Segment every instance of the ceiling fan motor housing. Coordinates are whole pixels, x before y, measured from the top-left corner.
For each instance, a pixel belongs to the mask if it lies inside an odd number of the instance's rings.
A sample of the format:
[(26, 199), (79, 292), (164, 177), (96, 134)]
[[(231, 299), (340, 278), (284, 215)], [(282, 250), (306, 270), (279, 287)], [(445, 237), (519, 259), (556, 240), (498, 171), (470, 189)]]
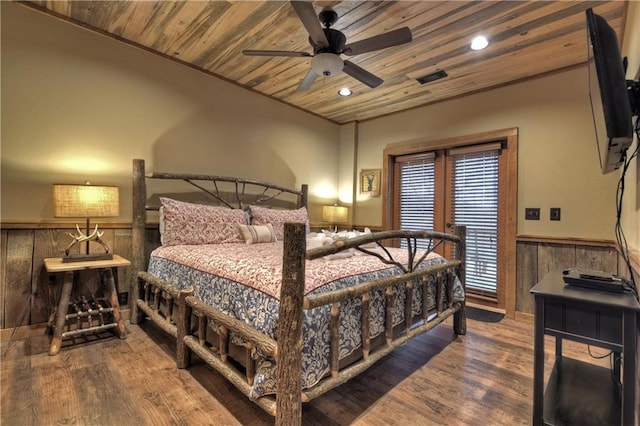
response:
[(327, 53), (342, 54), (346, 43), (346, 36), (340, 31), (328, 28), (323, 29), (323, 30), (329, 44), (328, 46), (321, 44), (317, 44), (309, 37), (309, 41), (314, 50), (314, 54), (323, 53)]

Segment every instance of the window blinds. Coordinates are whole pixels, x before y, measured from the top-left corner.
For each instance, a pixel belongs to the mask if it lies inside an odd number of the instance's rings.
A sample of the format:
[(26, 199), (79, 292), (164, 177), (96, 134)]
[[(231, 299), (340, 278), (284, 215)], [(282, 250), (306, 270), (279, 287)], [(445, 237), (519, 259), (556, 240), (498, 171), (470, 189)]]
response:
[[(399, 210), (400, 224), (400, 230), (432, 230), (434, 226), (435, 178), (435, 154), (421, 155), (402, 157), (396, 159), (400, 167), (400, 206)], [(403, 248), (406, 244), (403, 240), (401, 244)]]
[[(468, 288), (489, 297), (497, 297), (498, 221), (498, 187), (500, 143), (490, 143), (452, 149), (439, 152), (450, 166), (450, 173), (437, 176), (435, 164), (436, 152), (395, 157), (395, 161), (399, 171), (398, 203), (399, 227), (404, 230), (431, 230), (435, 228), (434, 207), (436, 202), (448, 205), (451, 213), (450, 222), (467, 226), (466, 263), (466, 284)], [(435, 200), (436, 179), (446, 179), (449, 192), (441, 199)]]
[(497, 249), (498, 227), (498, 163), (499, 147), (489, 146), (481, 146), (486, 150), (471, 150), (459, 151), (451, 150), (448, 154), (452, 159), (453, 163), (452, 190), (451, 198), (452, 202), (452, 221), (457, 224), (466, 225), (467, 245), (466, 274), (466, 285), (471, 289), (476, 289), (488, 295), (495, 295), (497, 282)]

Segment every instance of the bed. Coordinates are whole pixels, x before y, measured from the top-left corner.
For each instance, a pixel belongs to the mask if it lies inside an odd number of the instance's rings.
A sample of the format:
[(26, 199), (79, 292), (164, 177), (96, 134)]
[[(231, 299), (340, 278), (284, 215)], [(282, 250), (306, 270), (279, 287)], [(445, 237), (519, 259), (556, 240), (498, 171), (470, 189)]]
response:
[[(303, 404), (348, 381), (393, 350), (451, 317), (455, 334), (466, 334), (464, 286), (464, 226), (455, 226), (452, 234), (418, 231), (310, 233), (307, 212), (307, 186), (297, 190), (241, 178), (171, 173), (145, 173), (144, 160), (133, 160), (133, 196), (132, 265), (136, 273), (131, 285), (131, 323), (149, 320), (176, 339), (176, 360), (178, 368), (187, 368), (194, 353), (234, 384), (241, 392), (275, 417), (276, 424), (300, 424)], [(196, 204), (167, 196), (157, 197), (155, 205), (148, 205), (147, 180), (184, 182), (206, 195)], [(148, 210), (159, 210), (161, 245), (146, 243)]]

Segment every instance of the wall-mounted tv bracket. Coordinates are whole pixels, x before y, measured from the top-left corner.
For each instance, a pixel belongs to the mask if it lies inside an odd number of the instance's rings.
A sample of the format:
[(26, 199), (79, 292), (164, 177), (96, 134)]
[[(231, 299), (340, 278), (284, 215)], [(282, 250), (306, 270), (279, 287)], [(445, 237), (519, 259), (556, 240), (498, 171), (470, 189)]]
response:
[(627, 80), (627, 87), (628, 91), (632, 115), (636, 117), (640, 115), (640, 82), (632, 80)]
[[(630, 103), (632, 115), (636, 117), (640, 115), (640, 66), (634, 80), (626, 80)], [(623, 67), (626, 73), (628, 66), (628, 61), (627, 57), (623, 57)]]

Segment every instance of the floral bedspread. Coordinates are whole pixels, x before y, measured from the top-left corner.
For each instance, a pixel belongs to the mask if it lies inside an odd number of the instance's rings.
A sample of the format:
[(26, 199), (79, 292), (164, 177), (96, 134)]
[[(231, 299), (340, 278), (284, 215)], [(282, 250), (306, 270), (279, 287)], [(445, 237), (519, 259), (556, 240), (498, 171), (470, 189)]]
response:
[[(243, 243), (233, 244), (161, 246), (152, 252), (149, 267), (150, 273), (181, 288), (193, 287), (195, 297), (212, 306), (251, 325), (258, 330), (272, 337), (276, 338), (282, 264), (283, 246), (282, 242), (248, 245)], [(399, 273), (398, 267), (384, 264), (374, 256), (359, 254), (348, 258), (331, 260), (322, 258), (306, 262), (305, 279), (305, 294), (315, 294), (356, 285), (360, 283), (382, 278)], [(330, 334), (330, 308), (326, 306), (306, 311), (303, 327), (303, 388), (311, 387), (329, 372)], [(360, 316), (360, 299), (356, 298), (341, 305), (340, 326), (341, 330), (340, 349), (340, 359), (345, 357), (360, 347), (361, 341)], [(260, 363), (254, 380), (253, 397), (258, 397), (275, 392), (275, 364), (260, 354), (255, 354)], [(372, 338), (384, 331), (384, 295), (382, 290), (372, 295), (370, 303), (370, 333)], [(394, 325), (404, 321), (405, 291), (398, 291), (395, 298)], [(421, 284), (417, 283), (417, 291), (413, 291), (412, 310), (414, 315), (420, 315), (422, 308)], [(464, 291), (456, 277), (454, 284), (454, 300), (464, 300)], [(430, 254), (422, 267), (443, 263), (444, 259), (436, 254)], [(406, 250), (389, 248), (395, 259), (404, 263), (407, 258)], [(429, 310), (435, 307), (436, 293), (434, 285), (429, 287)]]

